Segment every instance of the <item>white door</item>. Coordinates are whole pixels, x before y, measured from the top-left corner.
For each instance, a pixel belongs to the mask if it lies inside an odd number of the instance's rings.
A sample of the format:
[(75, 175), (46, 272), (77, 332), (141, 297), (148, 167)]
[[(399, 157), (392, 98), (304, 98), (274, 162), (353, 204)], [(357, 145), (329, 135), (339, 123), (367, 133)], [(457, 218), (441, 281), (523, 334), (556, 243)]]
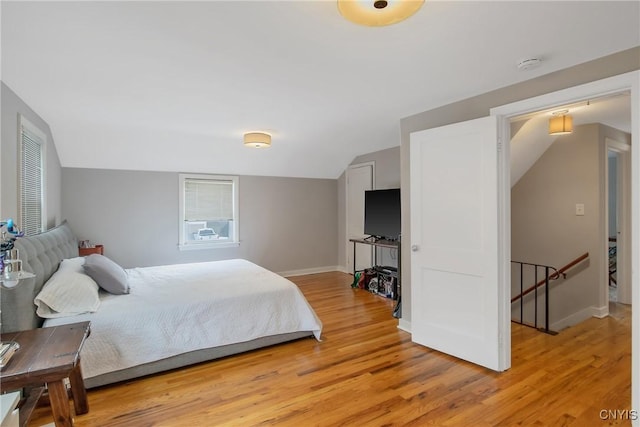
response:
[(495, 370), (505, 370), (510, 362), (501, 354), (500, 331), (504, 329), (500, 287), (500, 272), (498, 217), (499, 213), (497, 117), (493, 116), (413, 133), (410, 139), (411, 280), (412, 292), (412, 338), (414, 342)]
[[(364, 163), (350, 166), (347, 170), (346, 178), (347, 232), (347, 272), (353, 272), (353, 243), (348, 240), (354, 238), (361, 239), (365, 237), (364, 230), (364, 192), (367, 190), (372, 190), (374, 186), (374, 163)], [(372, 267), (372, 246), (364, 245), (359, 244), (356, 250), (356, 270)]]

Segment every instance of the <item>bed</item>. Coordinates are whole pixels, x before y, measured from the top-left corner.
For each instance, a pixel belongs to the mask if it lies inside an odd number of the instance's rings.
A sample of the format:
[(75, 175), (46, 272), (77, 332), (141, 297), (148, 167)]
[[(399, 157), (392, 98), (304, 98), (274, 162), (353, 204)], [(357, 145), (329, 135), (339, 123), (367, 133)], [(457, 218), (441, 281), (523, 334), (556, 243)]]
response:
[[(44, 320), (37, 314), (34, 299), (47, 293), (43, 289), (48, 280), (47, 290), (62, 271), (71, 268), (81, 271), (83, 258), (78, 257), (77, 241), (68, 223), (63, 224), (40, 235), (18, 239), (15, 246), (19, 248), (24, 270), (35, 272), (36, 278), (22, 281), (14, 290), (2, 290), (2, 331), (7, 332), (91, 320), (91, 334), (81, 353), (83, 374), (87, 388), (118, 382), (309, 336), (320, 339), (322, 324), (296, 285), (280, 276), (246, 260), (234, 260), (127, 269), (126, 273), (129, 289), (128, 294), (116, 295), (100, 290), (98, 307), (95, 312), (72, 315), (53, 315)], [(74, 281), (65, 280), (66, 286)]]

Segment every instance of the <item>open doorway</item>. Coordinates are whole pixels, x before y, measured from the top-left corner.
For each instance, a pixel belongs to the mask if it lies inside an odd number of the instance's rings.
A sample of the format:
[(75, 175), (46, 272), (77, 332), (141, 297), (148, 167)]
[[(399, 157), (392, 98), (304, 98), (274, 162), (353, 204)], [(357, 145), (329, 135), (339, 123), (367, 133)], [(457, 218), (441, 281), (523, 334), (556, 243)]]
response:
[(608, 302), (616, 303), (631, 304), (630, 255), (629, 223), (630, 207), (630, 185), (629, 162), (630, 146), (627, 141), (606, 138), (606, 178), (607, 203), (605, 227), (607, 231), (606, 235), (607, 245), (607, 276), (603, 281), (606, 285)]
[(608, 246), (607, 250), (608, 254), (608, 293), (610, 302), (617, 302), (618, 273), (617, 274), (618, 264), (617, 246), (618, 234), (618, 223), (619, 199), (618, 194), (619, 190), (618, 173), (618, 166), (619, 160), (617, 152), (607, 149), (607, 164), (608, 170), (606, 175), (607, 179), (607, 189), (608, 193), (607, 200), (607, 213), (608, 217), (607, 226)]
[[(640, 133), (640, 73), (637, 71), (570, 88), (491, 109), (491, 115), (502, 117), (502, 133), (508, 141), (511, 133), (509, 119), (541, 111), (559, 108), (561, 106), (603, 96), (629, 91), (631, 108), (631, 124), (632, 146), (638, 146)], [(640, 154), (637, 149), (629, 153), (630, 193), (631, 213), (629, 221), (629, 244), (631, 257), (629, 263), (632, 272), (637, 271), (639, 259), (637, 255), (640, 241), (639, 223), (640, 215), (639, 210), (640, 189), (638, 185), (638, 174), (640, 170)], [(637, 356), (632, 355), (631, 382), (632, 399), (631, 408), (640, 407), (640, 382), (638, 374), (640, 366)], [(637, 307), (640, 300), (640, 277), (633, 273), (630, 277), (630, 286), (633, 305)], [(509, 188), (507, 183), (509, 179), (509, 170), (508, 165), (502, 177), (502, 191), (507, 194), (502, 198), (509, 201)], [(636, 328), (632, 328), (632, 353), (637, 353), (640, 340), (640, 331)], [(510, 252), (511, 239), (507, 234), (500, 244), (504, 249), (505, 263)], [(640, 323), (640, 312), (632, 308), (632, 324)], [(509, 145), (502, 154), (504, 163), (509, 164)], [(511, 218), (507, 215), (504, 221), (506, 226), (510, 227)], [(600, 248), (604, 253), (607, 249), (606, 238)], [(509, 286), (508, 278), (504, 286)], [(510, 301), (504, 301), (505, 305)]]
[[(543, 266), (550, 266), (552, 274), (558, 269), (564, 274), (551, 282), (550, 303), (546, 306), (546, 290), (543, 286), (517, 300), (512, 307), (512, 318), (523, 323), (543, 328), (558, 331), (592, 317), (603, 317), (609, 315), (609, 298), (618, 301), (618, 281), (623, 283), (626, 304), (630, 303), (630, 284), (627, 259), (630, 253), (628, 220), (630, 203), (628, 161), (631, 121), (629, 92), (625, 91), (556, 107), (511, 118), (511, 259), (528, 263), (523, 272), (512, 272), (512, 298), (520, 295), (522, 284), (527, 291), (544, 273)], [(559, 135), (550, 134), (549, 123), (553, 121), (557, 110), (573, 119), (572, 130)], [(528, 264), (539, 264), (537, 280), (533, 277), (534, 271)], [(539, 324), (543, 317), (549, 320), (549, 324)]]

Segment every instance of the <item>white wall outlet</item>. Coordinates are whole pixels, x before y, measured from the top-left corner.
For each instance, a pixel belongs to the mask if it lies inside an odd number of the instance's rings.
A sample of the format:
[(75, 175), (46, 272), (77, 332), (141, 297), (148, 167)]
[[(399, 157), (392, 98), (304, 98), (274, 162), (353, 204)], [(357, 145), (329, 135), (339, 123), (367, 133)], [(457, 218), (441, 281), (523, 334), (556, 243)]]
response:
[(585, 209), (584, 204), (576, 204), (575, 207), (575, 215), (578, 216), (584, 216), (585, 214)]

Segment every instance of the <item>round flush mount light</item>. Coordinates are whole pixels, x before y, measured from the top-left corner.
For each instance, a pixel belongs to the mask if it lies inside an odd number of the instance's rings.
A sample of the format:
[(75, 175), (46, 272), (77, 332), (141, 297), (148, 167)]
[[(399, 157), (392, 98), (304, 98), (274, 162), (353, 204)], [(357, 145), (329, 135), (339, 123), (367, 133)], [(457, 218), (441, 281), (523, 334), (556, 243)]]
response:
[(244, 134), (244, 145), (253, 148), (267, 148), (271, 146), (271, 135), (263, 132), (251, 132)]
[(424, 0), (337, 0), (338, 8), (341, 15), (348, 20), (357, 24), (367, 26), (384, 26), (394, 24), (406, 19), (415, 13), (422, 7)]

